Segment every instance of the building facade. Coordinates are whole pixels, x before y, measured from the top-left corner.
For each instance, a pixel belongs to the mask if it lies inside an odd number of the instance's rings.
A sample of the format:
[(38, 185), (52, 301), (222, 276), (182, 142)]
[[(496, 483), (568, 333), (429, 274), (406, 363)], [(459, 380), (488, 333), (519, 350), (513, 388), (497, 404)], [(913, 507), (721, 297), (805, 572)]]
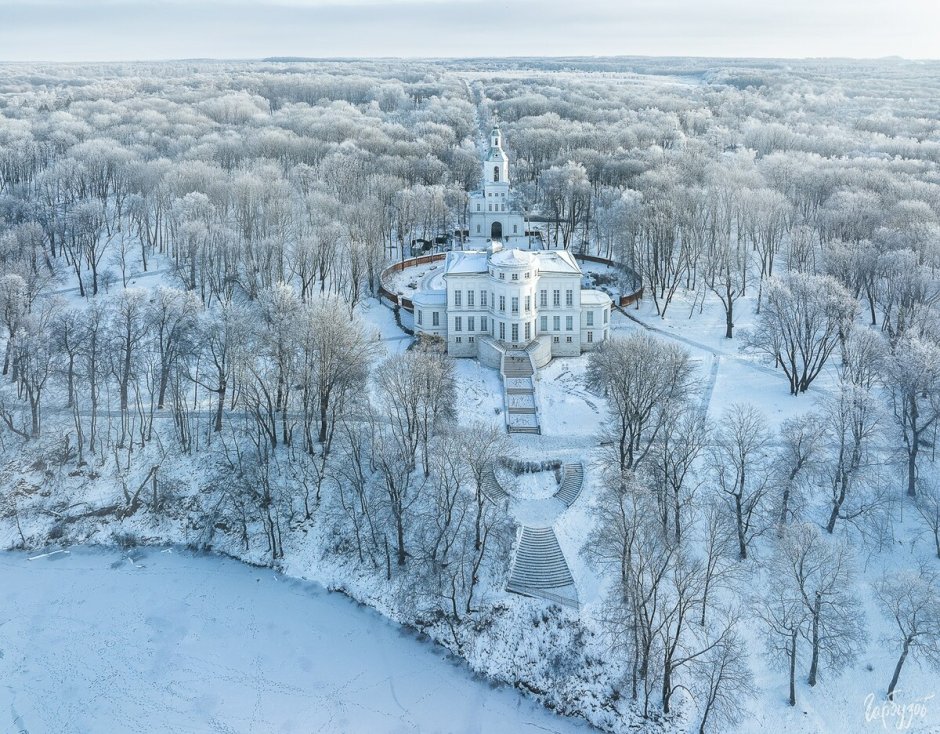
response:
[(556, 356), (576, 356), (606, 340), (609, 333), (611, 298), (601, 291), (582, 288), (583, 276), (576, 259), (567, 250), (540, 250), (540, 240), (527, 235), (525, 217), (519, 212), (510, 188), (508, 156), (503, 150), (500, 129), (494, 126), (483, 162), (483, 189), (469, 196), (470, 249), (448, 252), (441, 278), (426, 279), (427, 286), (413, 296), (415, 332), (443, 338), (449, 354), (455, 357), (476, 357), (495, 367), (500, 354), (511, 349), (527, 349), (533, 352), (538, 367)]
[(419, 291), (413, 298), (416, 332), (442, 337), (446, 341), (448, 353), (456, 357), (479, 357), (481, 341), (495, 341), (501, 350), (534, 346), (549, 357), (578, 355), (605, 340), (609, 334), (611, 298), (601, 291), (582, 288), (582, 272), (569, 251), (532, 251), (494, 247), (488, 251), (456, 251), (448, 253), (444, 266), (444, 289)]

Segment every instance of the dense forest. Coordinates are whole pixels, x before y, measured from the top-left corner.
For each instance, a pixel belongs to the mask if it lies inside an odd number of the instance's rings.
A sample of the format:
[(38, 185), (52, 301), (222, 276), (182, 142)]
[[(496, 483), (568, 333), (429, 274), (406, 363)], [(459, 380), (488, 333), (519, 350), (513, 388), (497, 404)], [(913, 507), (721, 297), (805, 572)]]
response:
[[(105, 65), (0, 65), (0, 350), (0, 538), (6, 547), (36, 548), (51, 543), (182, 543), (292, 570), (304, 558), (321, 578), (443, 642), (481, 671), (528, 690), (552, 707), (606, 729), (721, 731), (739, 721), (760, 693), (750, 666), (778, 667), (791, 707), (806, 688), (856, 668), (871, 644), (884, 644), (893, 660), (871, 686), (889, 700), (918, 662), (940, 666), (940, 474), (935, 463), (940, 393), (940, 63), (624, 59), (190, 62)], [(518, 447), (497, 422), (461, 415), (462, 387), (456, 365), (434, 342), (411, 342), (376, 298), (383, 268), (412, 254), (418, 239), (458, 247), (469, 193), (479, 185), (482, 134), (496, 119), (503, 128), (515, 188), (552, 245), (614, 260), (642, 281), (648, 325), (718, 313), (726, 348), (778, 374), (779, 401), (803, 401), (806, 411), (782, 422), (767, 417), (767, 403), (742, 399), (712, 414), (698, 410), (704, 377), (682, 344), (642, 330), (623, 313), (623, 331), (584, 361), (584, 385), (604, 408), (593, 441), (581, 447), (592, 506), (582, 554), (604, 593), (581, 613), (507, 596), (502, 590), (516, 532), (503, 502), (484, 491), (493, 460), (516, 453), (542, 460), (552, 453), (534, 441)]]

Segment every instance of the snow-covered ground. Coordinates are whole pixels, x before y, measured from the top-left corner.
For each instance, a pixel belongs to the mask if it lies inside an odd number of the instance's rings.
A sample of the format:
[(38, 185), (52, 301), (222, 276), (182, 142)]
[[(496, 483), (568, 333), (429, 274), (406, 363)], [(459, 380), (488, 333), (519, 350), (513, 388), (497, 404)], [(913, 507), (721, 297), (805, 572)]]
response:
[(216, 556), (194, 556), (171, 549), (134, 550), (131, 558), (115, 551), (74, 548), (69, 551), (34, 559), (23, 553), (0, 553), (4, 592), (0, 600), (0, 731), (39, 733), (198, 732), (356, 732), (569, 732), (590, 730), (582, 721), (560, 718), (514, 690), (474, 677), (460, 661), (344, 596), (258, 568)]
[[(864, 601), (870, 640), (855, 663), (839, 675), (826, 675), (814, 688), (805, 684), (805, 659), (798, 660), (801, 671), (795, 708), (786, 704), (786, 673), (769, 666), (757, 620), (752, 617), (741, 627), (748, 644), (748, 659), (759, 694), (746, 704), (746, 712), (737, 729), (748, 734), (824, 734), (848, 732), (906, 731), (934, 734), (940, 731), (940, 681), (930, 669), (908, 661), (902, 675), (903, 696), (898, 702), (909, 709), (886, 707), (883, 694), (899, 652), (882, 639), (892, 630), (872, 601), (867, 585), (885, 569), (909, 567), (915, 554), (909, 545), (899, 545), (893, 553), (859, 554), (856, 592)], [(556, 459), (584, 461), (587, 470), (583, 492), (573, 506), (567, 510), (544, 499), (533, 500), (521, 497), (512, 503), (512, 512), (517, 523), (553, 526), (578, 589), (580, 619), (592, 629), (604, 615), (603, 602), (608, 583), (587, 564), (581, 550), (594, 523), (594, 504), (600, 486), (594, 461), (598, 455), (597, 432), (606, 415), (606, 401), (587, 390), (584, 381), (589, 355), (554, 360), (537, 374), (543, 436), (512, 435), (514, 458), (529, 460)], [(715, 422), (733, 402), (748, 402), (763, 412), (771, 429), (776, 430), (784, 420), (801, 416), (817, 408), (837, 381), (836, 366), (831, 362), (805, 395), (791, 397), (784, 374), (758, 357), (740, 350), (741, 338), (724, 338), (724, 313), (712, 297), (689, 318), (692, 304), (679, 294), (664, 319), (659, 317), (648, 299), (626, 316), (615, 312), (611, 325), (614, 336), (624, 336), (642, 329), (687, 348), (700, 377), (700, 407)], [(475, 360), (457, 360), (458, 374), (465, 394), (477, 397), (498, 386), (498, 373), (475, 365)], [(744, 299), (737, 304), (736, 335), (754, 324), (754, 298)], [(479, 397), (459, 406), (460, 416), (481, 412)], [(914, 525), (896, 529), (897, 538), (915, 537)], [(751, 562), (743, 573), (756, 574), (759, 566)], [(535, 476), (516, 484), (536, 483)], [(520, 495), (536, 494), (534, 486)], [(757, 586), (756, 577), (748, 585)]]

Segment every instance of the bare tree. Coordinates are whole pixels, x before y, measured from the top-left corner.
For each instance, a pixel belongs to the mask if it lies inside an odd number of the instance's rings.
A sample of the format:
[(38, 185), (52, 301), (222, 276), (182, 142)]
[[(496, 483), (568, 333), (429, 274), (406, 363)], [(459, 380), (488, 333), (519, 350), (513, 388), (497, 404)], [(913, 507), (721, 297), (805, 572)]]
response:
[(666, 418), (658, 439), (651, 450), (644, 469), (650, 478), (650, 484), (655, 488), (660, 517), (665, 531), (671, 530), (677, 543), (681, 541), (687, 522), (686, 514), (693, 503), (696, 492), (703, 482), (696, 473), (697, 463), (702, 455), (709, 437), (709, 431), (702, 415), (696, 411), (685, 411), (684, 413), (671, 415)]
[(916, 496), (919, 461), (922, 449), (931, 447), (936, 434), (937, 422), (940, 417), (940, 348), (929, 341), (906, 333), (899, 338), (885, 364), (882, 375), (888, 396), (892, 415), (901, 436), (906, 462), (906, 490), (909, 497)]
[(792, 272), (786, 279), (768, 278), (765, 292), (765, 300), (754, 330), (746, 333), (743, 339), (745, 346), (773, 357), (788, 378), (791, 394), (796, 395), (805, 392), (821, 371), (833, 351), (847, 332), (856, 307), (851, 295), (831, 278)]
[(752, 607), (756, 616), (763, 624), (763, 633), (766, 653), (772, 667), (785, 669), (788, 673), (789, 692), (788, 701), (790, 706), (796, 706), (796, 675), (798, 642), (806, 620), (806, 609), (801, 599), (791, 586), (775, 583), (773, 579), (768, 579), (762, 594), (753, 600)]
[(720, 497), (730, 513), (737, 540), (739, 559), (746, 560), (752, 540), (766, 529), (766, 496), (770, 490), (769, 456), (771, 437), (764, 416), (750, 405), (735, 404), (728, 409), (718, 426), (710, 456), (710, 466)]
[(793, 517), (799, 514), (803, 500), (804, 487), (816, 468), (821, 450), (820, 442), (823, 436), (822, 425), (809, 414), (786, 420), (781, 426), (779, 433), (779, 446), (775, 454), (773, 467), (774, 483), (779, 489), (778, 504), (778, 533), (782, 533), (785, 527)]
[(709, 731), (727, 731), (739, 723), (745, 710), (745, 700), (756, 695), (753, 677), (746, 663), (747, 657), (745, 643), (735, 629), (731, 630), (703, 656), (696, 668), (694, 680), (700, 702), (700, 713), (699, 734), (705, 734)]
[(479, 549), (482, 542), (484, 512), (488, 504), (494, 504), (496, 500), (487, 496), (484, 489), (485, 481), (492, 470), (494, 461), (499, 457), (507, 454), (511, 446), (508, 436), (501, 426), (476, 422), (459, 431), (463, 434), (462, 446), (464, 453), (464, 460), (473, 479), (475, 501), (476, 507), (474, 521), (474, 546)]
[(801, 632), (811, 646), (811, 657), (807, 681), (811, 687), (816, 685), (821, 660), (825, 660), (831, 670), (838, 672), (853, 661), (867, 637), (864, 626), (864, 618), (858, 598), (851, 593), (853, 585), (852, 552), (846, 541), (827, 538), (814, 523), (788, 525), (777, 544), (777, 548), (768, 567), (775, 584), (790, 584), (805, 608), (806, 626)]
[(940, 572), (922, 562), (916, 569), (904, 569), (883, 574), (881, 578), (873, 584), (874, 593), (883, 614), (892, 626), (892, 632), (887, 635), (886, 641), (900, 649), (899, 657), (887, 689), (888, 700), (893, 700), (902, 668), (909, 655), (926, 663), (936, 670), (940, 670)]
[(870, 472), (879, 461), (871, 453), (880, 425), (880, 411), (873, 395), (869, 390), (841, 382), (837, 393), (825, 401), (820, 420), (824, 430), (825, 452), (822, 458), (822, 470), (831, 491), (830, 513), (826, 526), (827, 532), (832, 533), (838, 520), (856, 521), (881, 504), (881, 497), (875, 486), (868, 482)]
[(932, 537), (937, 558), (940, 559), (940, 484), (937, 480), (936, 468), (930, 467), (934, 470), (919, 480), (920, 488), (915, 503), (915, 508), (918, 515), (926, 529)]
[(687, 352), (677, 345), (640, 333), (623, 339), (611, 338), (590, 355), (587, 373), (587, 385), (607, 398), (612, 416), (603, 432), (603, 438), (611, 443), (613, 454), (612, 463), (622, 471), (635, 469), (645, 458), (655, 444), (667, 422), (687, 407), (693, 384), (694, 369)]

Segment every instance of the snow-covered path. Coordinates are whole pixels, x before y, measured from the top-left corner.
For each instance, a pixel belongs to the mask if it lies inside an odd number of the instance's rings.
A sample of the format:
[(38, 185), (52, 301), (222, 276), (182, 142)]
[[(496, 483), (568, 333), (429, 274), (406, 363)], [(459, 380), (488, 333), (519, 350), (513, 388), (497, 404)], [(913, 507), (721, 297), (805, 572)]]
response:
[(467, 668), (441, 650), (339, 594), (226, 559), (157, 549), (134, 551), (135, 562), (114, 551), (77, 549), (28, 561), (26, 554), (0, 553), (0, 575), (4, 586), (0, 601), (0, 731), (67, 732), (545, 732), (590, 731), (586, 724), (557, 717), (513, 690), (474, 678)]

